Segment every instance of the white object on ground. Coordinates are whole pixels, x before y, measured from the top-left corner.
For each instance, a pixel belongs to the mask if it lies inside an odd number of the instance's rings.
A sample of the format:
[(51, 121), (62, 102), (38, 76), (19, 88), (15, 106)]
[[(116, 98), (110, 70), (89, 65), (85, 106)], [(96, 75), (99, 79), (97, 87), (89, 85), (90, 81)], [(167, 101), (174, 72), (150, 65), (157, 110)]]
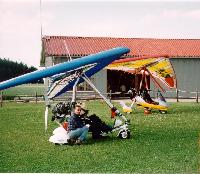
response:
[(53, 132), (53, 134), (49, 139), (49, 141), (53, 143), (63, 144), (67, 143), (67, 141), (69, 138), (69, 136), (66, 130), (62, 127), (60, 127), (56, 128)]
[(123, 112), (130, 113), (132, 112), (132, 108), (126, 105), (124, 101), (120, 101), (120, 105), (122, 106), (123, 110)]

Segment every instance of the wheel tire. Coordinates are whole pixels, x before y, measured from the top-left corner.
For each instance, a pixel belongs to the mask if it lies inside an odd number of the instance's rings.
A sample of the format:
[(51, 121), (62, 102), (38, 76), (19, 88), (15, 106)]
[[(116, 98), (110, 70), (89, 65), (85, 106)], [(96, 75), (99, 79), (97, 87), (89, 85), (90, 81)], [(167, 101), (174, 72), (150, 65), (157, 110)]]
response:
[(130, 137), (130, 131), (128, 130), (123, 130), (119, 132), (119, 138), (122, 139), (129, 139)]
[(168, 111), (160, 110), (158, 111), (162, 114), (166, 114), (167, 112)]

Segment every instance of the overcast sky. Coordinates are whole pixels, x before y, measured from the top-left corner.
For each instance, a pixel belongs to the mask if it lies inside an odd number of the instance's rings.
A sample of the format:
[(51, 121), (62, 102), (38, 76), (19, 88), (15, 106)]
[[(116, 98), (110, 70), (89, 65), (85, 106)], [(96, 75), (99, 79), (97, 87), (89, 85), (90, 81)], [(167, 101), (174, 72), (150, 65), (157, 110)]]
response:
[(41, 14), (40, 11), (40, 0), (0, 0), (0, 58), (8, 58), (12, 60), (25, 63), (31, 66), (39, 67), (41, 47), (41, 23), (42, 25), (42, 35), (85, 36), (115, 37), (138, 38), (183, 38), (200, 39), (200, 1), (156, 1), (113, 1), (115, 0), (107, 1), (86, 1), (82, 0), (76, 1), (62, 0), (58, 1), (54, 0), (41, 0)]

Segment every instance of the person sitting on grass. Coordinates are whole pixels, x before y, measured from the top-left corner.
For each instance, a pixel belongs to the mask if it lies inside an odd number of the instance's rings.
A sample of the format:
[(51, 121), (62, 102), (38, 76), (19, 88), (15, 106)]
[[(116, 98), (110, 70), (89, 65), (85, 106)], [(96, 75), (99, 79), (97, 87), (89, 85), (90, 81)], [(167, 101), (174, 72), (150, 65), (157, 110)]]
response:
[(70, 117), (68, 121), (68, 131), (70, 139), (69, 138), (68, 142), (70, 145), (75, 144), (81, 145), (82, 144), (86, 141), (87, 135), (89, 130), (89, 126), (91, 125), (87, 124), (85, 126), (82, 120), (80, 115), (82, 109), (80, 105), (76, 105), (74, 109), (74, 114), (71, 116)]

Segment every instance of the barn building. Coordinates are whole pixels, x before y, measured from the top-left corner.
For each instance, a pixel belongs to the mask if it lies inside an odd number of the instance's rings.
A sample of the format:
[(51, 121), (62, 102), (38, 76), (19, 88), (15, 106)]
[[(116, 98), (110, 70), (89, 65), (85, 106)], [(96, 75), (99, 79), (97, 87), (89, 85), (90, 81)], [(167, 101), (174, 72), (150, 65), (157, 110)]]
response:
[[(200, 39), (164, 39), (142, 38), (120, 38), (98, 37), (84, 37), (62, 36), (44, 36), (42, 39), (42, 51), (40, 65), (46, 67), (54, 65), (60, 63), (68, 61), (70, 58), (74, 59), (106, 50), (116, 47), (123, 46), (130, 48), (131, 52), (123, 57), (138, 57), (145, 56), (160, 55), (167, 54), (169, 57), (175, 71), (177, 79), (177, 88), (181, 91), (180, 95), (185, 98), (190, 97), (194, 97), (195, 94), (189, 92), (200, 91)], [(122, 90), (121, 87), (123, 86), (123, 90), (127, 91), (130, 87), (134, 87), (138, 88), (140, 80), (140, 75), (132, 75), (120, 72), (115, 72), (107, 70), (102, 70), (90, 78), (100, 91), (104, 94), (110, 90), (114, 92), (118, 92)], [(79, 86), (78, 90), (83, 90), (87, 91), (92, 89), (88, 85), (83, 83), (83, 84)], [(176, 93), (172, 90), (166, 89), (169, 92), (165, 93), (165, 97), (175, 97)], [(157, 89), (152, 81), (148, 80), (149, 85), (154, 93)]]

